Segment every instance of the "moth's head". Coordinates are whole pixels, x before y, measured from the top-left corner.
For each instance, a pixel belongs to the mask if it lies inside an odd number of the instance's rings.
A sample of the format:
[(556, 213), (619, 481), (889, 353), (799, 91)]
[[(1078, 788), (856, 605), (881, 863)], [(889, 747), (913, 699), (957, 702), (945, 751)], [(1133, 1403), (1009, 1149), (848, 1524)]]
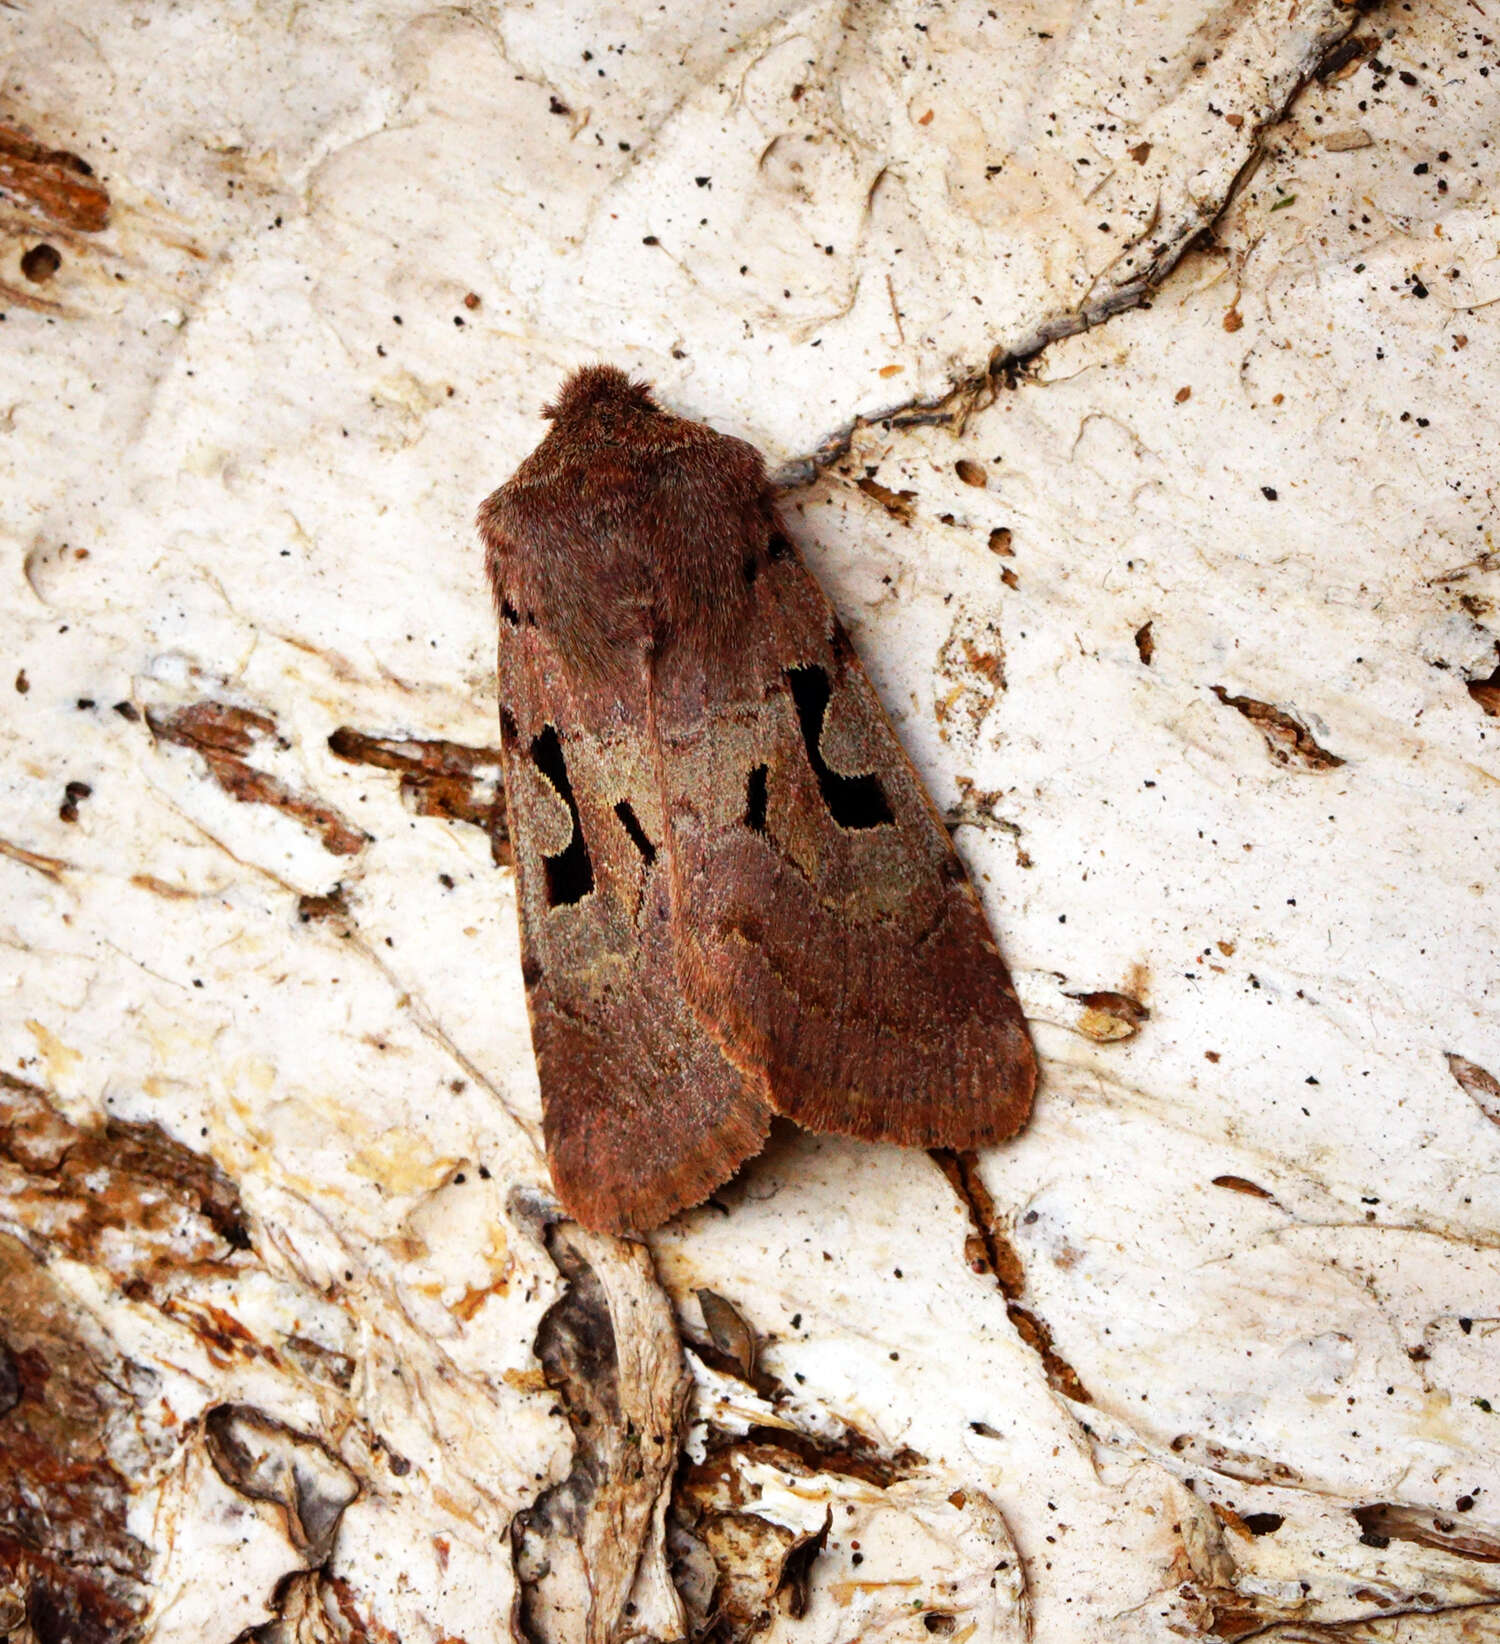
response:
[(619, 410), (658, 412), (649, 384), (632, 381), (625, 372), (612, 365), (598, 364), (580, 368), (564, 381), (552, 402), (543, 408), (542, 415), (557, 422), (562, 422), (598, 411)]

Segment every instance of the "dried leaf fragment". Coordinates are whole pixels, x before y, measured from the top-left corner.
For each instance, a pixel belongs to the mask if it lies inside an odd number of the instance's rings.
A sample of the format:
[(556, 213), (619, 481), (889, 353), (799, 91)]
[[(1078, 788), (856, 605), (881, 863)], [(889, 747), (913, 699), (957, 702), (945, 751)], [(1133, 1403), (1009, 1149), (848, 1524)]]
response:
[(916, 490), (905, 488), (895, 490), (885, 487), (867, 474), (856, 481), (857, 488), (878, 502), (889, 515), (904, 524), (910, 524), (914, 513), (913, 504), (917, 496)]
[(1467, 682), (1468, 693), (1487, 716), (1500, 717), (1500, 663), (1493, 672), (1486, 677), (1473, 679)]
[(301, 1433), (249, 1405), (218, 1405), (204, 1416), (204, 1440), (212, 1465), (227, 1485), (248, 1498), (265, 1501), (281, 1508), (290, 1541), (312, 1566), (327, 1560), (343, 1512), (359, 1493), (359, 1481), (346, 1465), (313, 1435)]
[(501, 752), (495, 748), (470, 746), (448, 740), (374, 736), (342, 725), (327, 738), (330, 751), (343, 761), (398, 772), (402, 797), (422, 815), (470, 823), (505, 839), (504, 793), (497, 786)]
[(681, 1636), (682, 1609), (666, 1573), (664, 1511), (677, 1459), (680, 1426), (690, 1388), (672, 1312), (658, 1285), (647, 1247), (587, 1232), (567, 1222), (546, 1228), (546, 1247), (568, 1287), (541, 1320), (534, 1350), (574, 1432), (572, 1470), (511, 1522), (511, 1548), (520, 1590), (517, 1611), (520, 1635), (535, 1644), (608, 1644), (626, 1630), (631, 1603), (636, 1630), (653, 1630), (653, 1618), (641, 1612), (642, 1598), (652, 1599), (661, 1638)]
[(701, 1288), (696, 1292), (713, 1345), (736, 1366), (742, 1379), (748, 1383), (754, 1382), (758, 1345), (756, 1335), (735, 1307), (723, 1297), (709, 1289)]
[(806, 1613), (812, 1565), (826, 1545), (833, 1521), (832, 1505), (826, 1509), (822, 1525), (816, 1532), (799, 1536), (784, 1555), (777, 1583), (777, 1592), (783, 1599), (788, 1614), (793, 1620), (801, 1619)]
[[(931, 1631), (959, 1639), (1026, 1636), (1022, 1626), (994, 1625), (1003, 1616), (1014, 1625), (1025, 1602), (1013, 1544), (995, 1503), (975, 1489), (954, 1490), (950, 1477), (928, 1473), (918, 1457), (876, 1477), (803, 1435), (796, 1446), (725, 1436), (710, 1439), (706, 1459), (682, 1471), (672, 1503), (674, 1566), (694, 1638), (741, 1644), (757, 1636), (800, 1637), (807, 1629), (786, 1626), (806, 1614), (817, 1636), (857, 1639), (910, 1639)], [(926, 1555), (915, 1556), (904, 1531), (917, 1526)]]
[(1242, 1194), (1267, 1200), (1274, 1200), (1274, 1195), (1268, 1190), (1246, 1178), (1231, 1174), (1222, 1174), (1212, 1178), (1212, 1185)]

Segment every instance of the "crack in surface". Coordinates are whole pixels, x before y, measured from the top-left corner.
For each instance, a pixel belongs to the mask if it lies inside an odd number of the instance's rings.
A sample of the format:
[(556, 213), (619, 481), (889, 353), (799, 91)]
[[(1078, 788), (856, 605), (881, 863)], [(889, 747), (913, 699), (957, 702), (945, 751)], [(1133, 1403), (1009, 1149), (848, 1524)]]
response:
[(828, 436), (807, 456), (787, 460), (772, 478), (788, 488), (810, 484), (846, 454), (861, 429), (882, 424), (891, 428), (942, 425), (960, 435), (977, 401), (1000, 386), (1016, 388), (1050, 344), (1080, 334), (1140, 305), (1172, 272), (1186, 254), (1213, 232), (1266, 157), (1268, 133), (1288, 119), (1298, 98), (1331, 60), (1337, 68), (1351, 59), (1338, 56), (1358, 18), (1352, 5), (1347, 20), (1332, 39), (1321, 42), (1291, 85), (1251, 131), (1251, 151), (1211, 209), (1185, 210), (1142, 269), (1111, 290), (1099, 292), (1098, 285), (1144, 246), (1159, 226), (1160, 201), (1114, 262), (1101, 272), (1074, 308), (1043, 320), (1009, 349), (993, 349), (985, 365), (953, 377), (942, 391), (858, 416)]

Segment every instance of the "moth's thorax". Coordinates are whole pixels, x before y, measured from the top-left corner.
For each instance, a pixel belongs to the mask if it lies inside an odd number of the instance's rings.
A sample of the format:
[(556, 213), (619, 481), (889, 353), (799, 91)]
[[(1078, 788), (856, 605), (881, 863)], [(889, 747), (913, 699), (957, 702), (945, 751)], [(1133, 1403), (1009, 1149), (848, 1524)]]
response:
[(713, 649), (731, 634), (745, 607), (747, 559), (762, 549), (771, 525), (772, 506), (759, 453), (745, 443), (634, 403), (612, 403), (560, 417), (540, 445), (480, 510), (498, 600), (546, 627), (568, 658), (596, 675), (640, 666), (640, 658), (668, 644)]

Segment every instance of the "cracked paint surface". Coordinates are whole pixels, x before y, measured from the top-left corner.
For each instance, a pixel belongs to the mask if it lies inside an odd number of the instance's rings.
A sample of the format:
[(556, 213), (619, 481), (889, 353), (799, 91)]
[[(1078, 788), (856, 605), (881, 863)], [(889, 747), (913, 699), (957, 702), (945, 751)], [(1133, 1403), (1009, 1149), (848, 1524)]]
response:
[[(1473, 1639), (1500, 1629), (1497, 895), (1500, 556), (1493, 545), (1500, 49), (1478, 7), (753, 5), (711, 22), (693, 13), (511, 4), (483, 13), (362, 2), (332, 9), (0, 7), (0, 633), (0, 1073), (0, 1459), (0, 1634), (17, 1639), (483, 1640), (637, 1636), (1150, 1641), (1186, 1637)], [(522, 453), (563, 370), (600, 354), (652, 376), (665, 403), (757, 441), (791, 479), (785, 509), (986, 897), (1035, 1032), (1045, 1080), (1031, 1129), (1004, 1151), (940, 1159), (781, 1131), (730, 1188), (640, 1246), (573, 1239), (550, 1221), (496, 771), (491, 616), (469, 519)], [(686, 1397), (678, 1463), (628, 1464), (643, 1431), (667, 1447)]]

